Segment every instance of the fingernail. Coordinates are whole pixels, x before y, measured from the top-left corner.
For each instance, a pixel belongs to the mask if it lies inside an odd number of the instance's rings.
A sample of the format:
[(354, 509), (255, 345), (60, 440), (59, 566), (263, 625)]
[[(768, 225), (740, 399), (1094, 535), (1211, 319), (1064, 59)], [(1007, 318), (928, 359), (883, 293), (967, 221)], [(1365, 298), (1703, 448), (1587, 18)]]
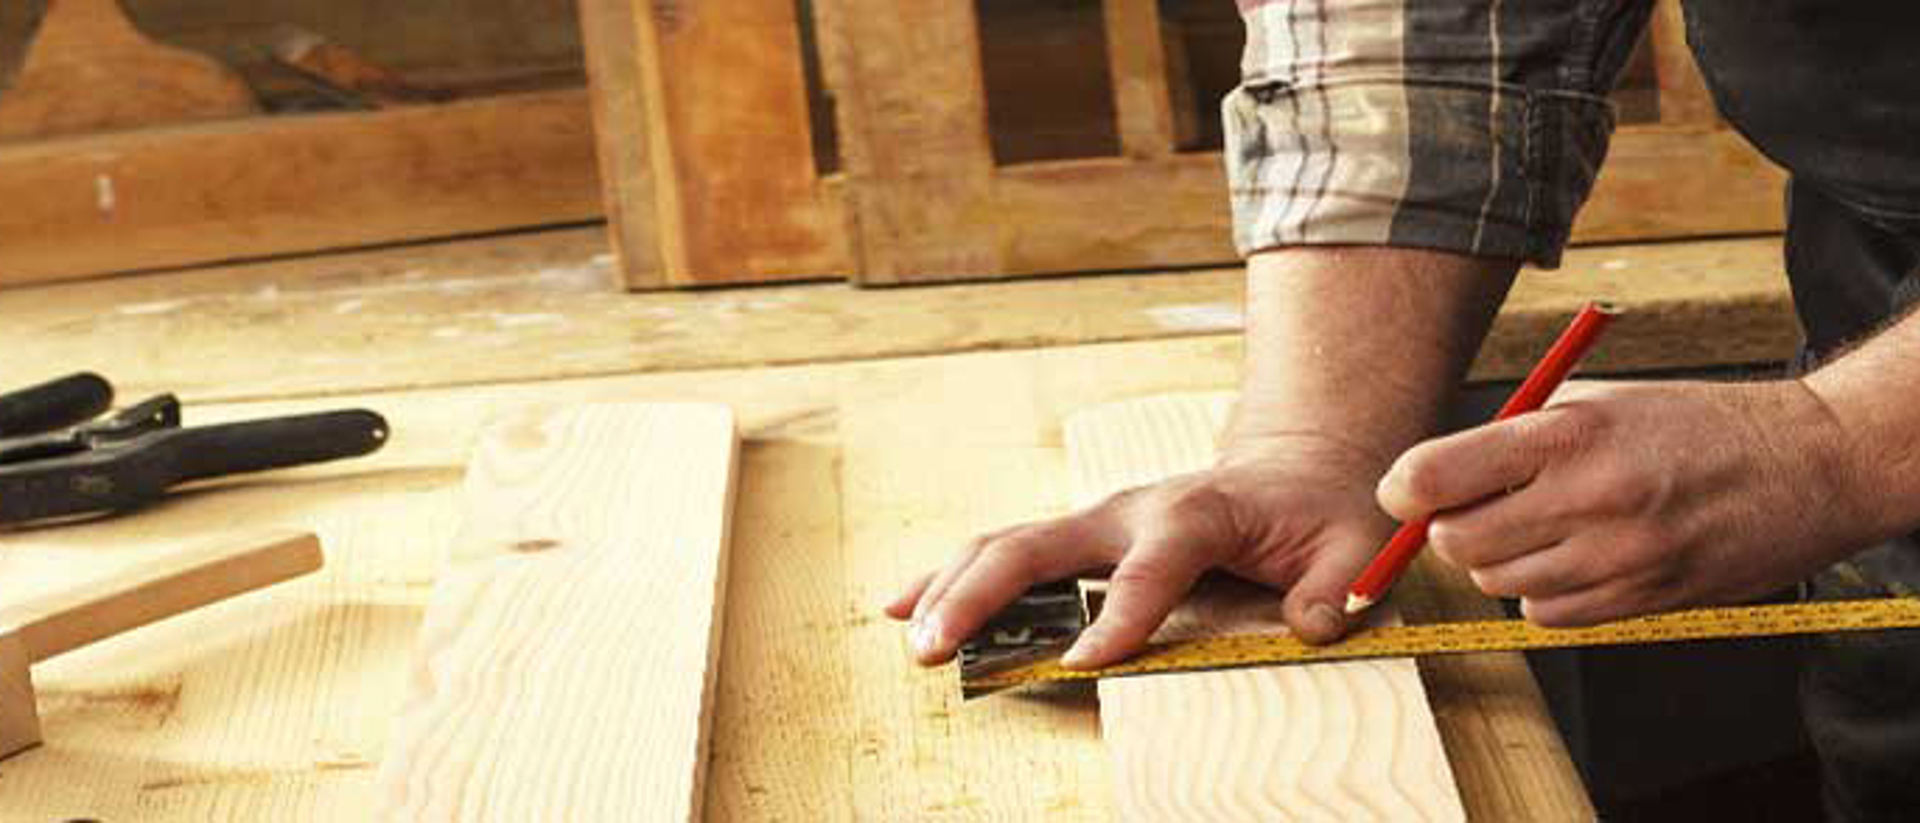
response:
[(1341, 621), (1338, 611), (1329, 604), (1322, 603), (1311, 606), (1306, 615), (1306, 621), (1311, 632), (1318, 637), (1329, 638), (1338, 634), (1341, 627)]
[(917, 653), (924, 655), (931, 654), (937, 646), (940, 640), (940, 620), (932, 615), (913, 622), (909, 631), (909, 641)]
[(1090, 665), (1099, 646), (1099, 639), (1091, 632), (1084, 632), (1073, 644), (1061, 658), (1061, 665), (1070, 669), (1082, 668)]

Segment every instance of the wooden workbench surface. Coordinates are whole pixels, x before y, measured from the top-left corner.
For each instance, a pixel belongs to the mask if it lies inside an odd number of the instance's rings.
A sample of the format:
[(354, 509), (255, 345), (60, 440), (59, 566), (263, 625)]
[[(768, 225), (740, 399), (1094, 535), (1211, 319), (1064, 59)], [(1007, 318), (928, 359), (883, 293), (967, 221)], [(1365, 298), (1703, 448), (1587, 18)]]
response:
[[(875, 610), (894, 585), (943, 558), (974, 532), (1059, 511), (1066, 497), (1059, 420), (1071, 410), (1146, 393), (1231, 387), (1238, 373), (1231, 284), (1220, 274), (1115, 278), (869, 294), (816, 285), (704, 295), (610, 296), (587, 287), (605, 263), (554, 264), (590, 274), (554, 275), (510, 260), (551, 237), (509, 249), (497, 275), (457, 278), (440, 269), (263, 275), (273, 268), (183, 274), (0, 294), (9, 347), (26, 351), (0, 366), (0, 386), (48, 376), (66, 367), (97, 367), (137, 390), (181, 388), (202, 401), (258, 399), (189, 407), (190, 423), (363, 403), (390, 416), (396, 436), (374, 459), (240, 480), (184, 495), (132, 517), (0, 535), (0, 578), (21, 593), (77, 579), (238, 524), (306, 526), (323, 535), (329, 566), (320, 574), (100, 644), (37, 668), (48, 745), (0, 765), (0, 807), (25, 819), (358, 819), (402, 696), (413, 635), (454, 526), (453, 495), (473, 433), (500, 414), (588, 400), (676, 399), (727, 402), (740, 413), (745, 440), (708, 794), (712, 819), (1104, 819), (1110, 794), (1092, 698), (1084, 692), (959, 704), (951, 673), (910, 667), (901, 633)], [(1426, 681), (1465, 795), (1508, 809), (1529, 799), (1563, 810), (1584, 808), (1532, 685), (1509, 668), (1430, 671)], [(1754, 332), (1737, 352), (1682, 349), (1679, 359), (1764, 360), (1792, 345), (1779, 323), (1785, 294), (1756, 263), (1699, 272), (1733, 296), (1721, 301), (1681, 276), (1638, 284), (1671, 296), (1672, 317), (1717, 317)], [(1661, 261), (1761, 260), (1759, 240), (1591, 259), (1596, 278)], [(1433, 586), (1421, 607), (1438, 616), (1461, 613), (1457, 587)], [(1546, 318), (1578, 301), (1565, 290), (1528, 310)], [(1056, 346), (912, 358), (936, 349), (990, 349), (1040, 344)], [(512, 321), (500, 316), (545, 313), (566, 321)], [(700, 370), (729, 361), (793, 365)], [(1616, 337), (1629, 352), (1659, 334)], [(789, 326), (840, 331), (805, 339)], [(1080, 346), (1078, 339), (1150, 338)], [(604, 371), (648, 372), (561, 380)]]

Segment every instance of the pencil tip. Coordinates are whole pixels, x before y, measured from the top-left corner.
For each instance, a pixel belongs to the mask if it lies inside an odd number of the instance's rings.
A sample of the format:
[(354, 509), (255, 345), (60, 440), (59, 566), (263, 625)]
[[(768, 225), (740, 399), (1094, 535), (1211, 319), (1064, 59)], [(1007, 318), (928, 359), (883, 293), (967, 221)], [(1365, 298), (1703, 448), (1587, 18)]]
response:
[(1374, 604), (1375, 600), (1356, 594), (1349, 593), (1344, 609), (1347, 614), (1351, 615), (1360, 613), (1368, 609)]

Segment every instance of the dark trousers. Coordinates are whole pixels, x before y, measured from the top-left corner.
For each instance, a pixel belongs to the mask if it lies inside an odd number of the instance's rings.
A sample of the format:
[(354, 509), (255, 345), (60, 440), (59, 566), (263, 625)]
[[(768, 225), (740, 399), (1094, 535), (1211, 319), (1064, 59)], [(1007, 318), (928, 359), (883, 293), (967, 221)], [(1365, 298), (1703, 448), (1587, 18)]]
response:
[[(1786, 261), (1811, 365), (1835, 356), (1920, 304), (1920, 39), (1920, 7), (1906, 0), (1685, 0), (1689, 39), (1723, 116), (1791, 175)], [(1920, 629), (1816, 638), (1802, 682), (1805, 721), (1822, 763), (1827, 811), (1832, 821), (1920, 821)], [(1820, 575), (1810, 587), (1816, 598), (1845, 598), (1920, 594), (1920, 540), (1910, 536), (1862, 553)], [(1920, 400), (1920, 386), (1902, 387)]]
[[(1801, 684), (1806, 727), (1822, 761), (1825, 804), (1833, 821), (1920, 821), (1920, 629), (1815, 637)], [(1843, 348), (1854, 338), (1906, 311), (1920, 299), (1920, 244), (1913, 235), (1865, 217), (1815, 187), (1802, 183), (1791, 187), (1787, 260), (1803, 324), (1808, 328), (1809, 361)], [(1811, 588), (1814, 597), (1826, 599), (1920, 595), (1920, 541), (1910, 536), (1863, 552), (1817, 576)]]

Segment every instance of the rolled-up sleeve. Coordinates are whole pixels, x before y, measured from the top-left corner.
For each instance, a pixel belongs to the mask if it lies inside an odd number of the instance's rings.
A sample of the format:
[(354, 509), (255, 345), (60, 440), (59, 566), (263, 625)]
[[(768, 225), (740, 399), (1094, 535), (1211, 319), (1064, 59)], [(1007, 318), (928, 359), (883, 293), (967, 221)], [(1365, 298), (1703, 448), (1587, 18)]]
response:
[(1358, 244), (1418, 247), (1522, 259), (1547, 268), (1557, 265), (1575, 215), (1592, 187), (1615, 123), (1607, 95), (1645, 24), (1651, 0), (1239, 0), (1248, 33), (1241, 84), (1223, 104), (1236, 243), (1242, 254), (1295, 245)]

